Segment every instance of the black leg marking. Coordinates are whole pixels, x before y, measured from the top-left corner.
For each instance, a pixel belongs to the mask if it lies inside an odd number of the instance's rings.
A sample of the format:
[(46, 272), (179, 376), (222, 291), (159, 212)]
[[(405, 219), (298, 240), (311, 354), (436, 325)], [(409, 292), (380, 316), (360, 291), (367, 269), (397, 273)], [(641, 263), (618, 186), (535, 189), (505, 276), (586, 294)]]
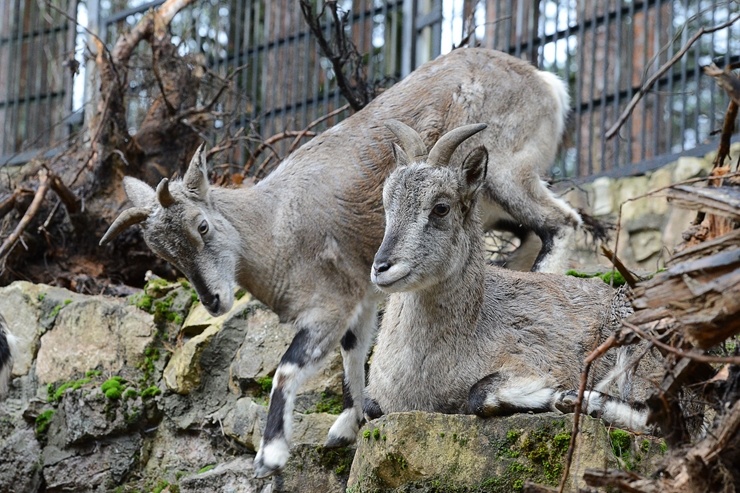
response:
[(350, 328), (344, 335), (341, 340), (341, 344), (342, 348), (346, 351), (350, 351), (356, 347), (357, 343), (357, 338), (353, 331)]
[(533, 271), (537, 271), (540, 265), (547, 255), (549, 255), (552, 250), (554, 243), (554, 238), (559, 230), (546, 228), (544, 229), (535, 230), (535, 234), (539, 237), (542, 243), (542, 246), (538, 254), (531, 270)]
[(5, 365), (9, 363), (11, 359), (10, 346), (7, 337), (7, 330), (5, 321), (0, 315), (0, 370), (2, 370)]
[(489, 410), (486, 409), (485, 402), (488, 395), (491, 391), (500, 385), (502, 379), (500, 373), (496, 372), (484, 377), (474, 384), (469, 391), (468, 404), (469, 412), (477, 415), (481, 417), (488, 417), (492, 415)]
[(303, 328), (297, 332), (287, 350), (284, 354), (281, 360), (281, 364), (294, 364), (301, 368), (305, 366), (310, 361), (308, 349), (310, 346), (310, 334), (308, 329)]
[(276, 387), (271, 395), (266, 426), (263, 438), (263, 443), (268, 443), (272, 440), (278, 437), (283, 436), (284, 432), (284, 421), (285, 397), (281, 388)]
[(346, 376), (343, 379), (342, 387), (343, 397), (343, 410), (349, 409), (354, 407), (354, 400), (351, 394), (351, 390), (347, 381)]
[(384, 414), (381, 408), (377, 402), (373, 398), (366, 397), (364, 400), (363, 411), (369, 420), (376, 419), (380, 417)]

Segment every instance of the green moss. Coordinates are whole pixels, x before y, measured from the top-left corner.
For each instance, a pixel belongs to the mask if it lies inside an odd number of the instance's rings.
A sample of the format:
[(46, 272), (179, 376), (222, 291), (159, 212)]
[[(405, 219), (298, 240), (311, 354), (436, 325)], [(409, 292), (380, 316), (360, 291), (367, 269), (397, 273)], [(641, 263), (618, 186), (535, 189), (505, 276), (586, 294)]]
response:
[(247, 291), (243, 289), (238, 289), (235, 295), (236, 300), (241, 300), (247, 293)]
[(58, 387), (53, 384), (47, 384), (47, 401), (53, 403), (58, 403), (69, 389), (76, 390), (80, 389), (84, 385), (91, 382), (91, 378), (87, 377), (73, 381), (61, 383)]
[(157, 484), (152, 490), (152, 493), (160, 493), (168, 487), (170, 486), (169, 482), (168, 482), (164, 480), (160, 480)]
[(372, 434), (371, 430), (367, 429), (363, 431), (363, 437), (366, 439), (370, 439), (372, 435)]
[(259, 395), (265, 396), (270, 394), (273, 384), (273, 378), (270, 376), (267, 376), (256, 379), (256, 382), (259, 388), (260, 393)]
[(337, 415), (343, 411), (343, 403), (342, 396), (329, 392), (322, 392), (321, 398), (313, 408), (306, 413), (325, 413)]
[(513, 444), (514, 443), (518, 440), (521, 435), (521, 433), (517, 430), (509, 430), (506, 437), (508, 442)]
[(141, 391), (141, 397), (144, 399), (149, 399), (161, 394), (161, 390), (156, 386), (151, 386)]
[(380, 440), (381, 434), (380, 430), (379, 428), (375, 428), (373, 431), (373, 438), (376, 440)]
[(36, 417), (35, 422), (35, 432), (37, 437), (41, 437), (45, 435), (49, 427), (54, 414), (56, 410), (50, 409), (41, 413)]
[(663, 455), (668, 451), (668, 447), (667, 443), (663, 440), (662, 439), (659, 443), (659, 450), (662, 455)]
[(104, 382), (101, 386), (101, 390), (107, 398), (113, 400), (117, 400), (121, 398), (126, 385), (122, 377), (118, 376), (114, 376)]
[(579, 278), (593, 278), (597, 277), (606, 283), (615, 286), (623, 286), (626, 282), (622, 274), (617, 271), (611, 271), (592, 273), (586, 273), (571, 269), (571, 270), (566, 271), (566, 275)]
[(86, 377), (91, 378), (97, 377), (101, 375), (102, 373), (102, 371), (98, 370), (88, 370), (85, 374)]
[(640, 451), (643, 453), (647, 454), (650, 450), (651, 446), (651, 442), (649, 440), (645, 439), (641, 442), (640, 447)]
[(128, 299), (129, 304), (133, 305), (140, 309), (150, 313), (152, 308), (153, 302), (153, 298), (149, 295), (144, 292), (142, 292), (131, 295)]
[(211, 464), (212, 465), (207, 465), (202, 468), (198, 471), (198, 474), (201, 474), (209, 471), (215, 468), (215, 465)]
[(123, 394), (123, 398), (128, 400), (132, 399), (136, 399), (139, 395), (139, 394), (136, 389), (131, 388), (127, 388)]
[(611, 446), (615, 456), (622, 457), (630, 453), (632, 438), (631, 433), (618, 429), (614, 429), (609, 432)]
[(37, 295), (37, 298), (39, 302), (43, 302), (47, 295), (45, 292), (42, 292)]

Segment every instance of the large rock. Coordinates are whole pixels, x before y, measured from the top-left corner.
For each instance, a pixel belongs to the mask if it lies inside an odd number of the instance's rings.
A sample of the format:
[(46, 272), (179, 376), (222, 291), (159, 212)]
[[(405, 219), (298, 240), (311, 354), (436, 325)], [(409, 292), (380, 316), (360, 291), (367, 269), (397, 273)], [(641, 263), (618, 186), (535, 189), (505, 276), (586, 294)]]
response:
[(270, 480), (259, 480), (254, 478), (253, 457), (240, 457), (226, 463), (221, 464), (210, 470), (182, 478), (179, 487), (181, 493), (267, 493), (273, 491)]
[(5, 319), (11, 332), (17, 339), (17, 351), (14, 356), (13, 376), (27, 375), (39, 349), (40, 339), (43, 333), (53, 325), (56, 318), (65, 306), (75, 301), (84, 300), (84, 296), (64, 289), (41, 284), (37, 285), (22, 281), (18, 281), (0, 289), (0, 313)]
[(88, 442), (84, 446), (61, 449), (54, 446), (47, 446), (43, 452), (43, 473), (47, 492), (107, 492), (115, 488), (137, 465), (142, 441), (140, 436), (136, 434), (107, 439)]
[(145, 359), (145, 349), (154, 341), (156, 329), (151, 315), (121, 301), (100, 297), (89, 297), (83, 300), (67, 303), (60, 309), (52, 330), (42, 336), (36, 364), (36, 376), (41, 384), (73, 379), (88, 370), (96, 368), (107, 372), (118, 373), (124, 366), (135, 367)]
[(181, 473), (194, 473), (207, 466), (215, 464), (221, 461), (217, 450), (214, 446), (212, 437), (205, 433), (196, 431), (190, 432), (176, 431), (166, 419), (160, 425), (151, 439), (146, 458), (146, 464), (142, 470), (147, 477), (167, 480), (170, 484), (176, 481)]
[[(273, 377), (283, 354), (287, 350), (296, 332), (291, 324), (281, 324), (276, 314), (260, 303), (254, 302), (246, 319), (245, 338), (231, 366), (231, 385), (235, 392), (260, 395), (265, 378)], [(335, 348), (315, 375), (303, 384), (296, 399), (295, 406), (297, 412), (315, 411), (322, 401), (333, 400), (341, 402), (343, 370), (342, 360), (339, 348)]]
[[(417, 492), (466, 491), (504, 492), (521, 491), (525, 479), (554, 487), (559, 483), (564, 457), (569, 445), (572, 425), (572, 415), (558, 415), (551, 413), (535, 415), (518, 415), (495, 419), (482, 419), (468, 415), (449, 415), (418, 412), (407, 412), (387, 415), (366, 425), (361, 432), (348, 484), (347, 492), (390, 492), (413, 491)], [(616, 464), (610, 447), (606, 430), (601, 421), (583, 417), (581, 424), (582, 431), (571, 470), (571, 478), (579, 478), (586, 468), (602, 468)]]
[(67, 392), (61, 402), (58, 410), (55, 414), (50, 433), (50, 442), (64, 446), (77, 444), (111, 435), (121, 434), (129, 430), (135, 430), (145, 419), (144, 407), (141, 397), (112, 400), (106, 397), (97, 385), (96, 387)]
[[(267, 406), (256, 402), (251, 398), (245, 397), (237, 400), (233, 407), (224, 408), (210, 417), (212, 421), (218, 422), (225, 435), (230, 437), (253, 452), (257, 450), (265, 428), (267, 413)], [(303, 443), (317, 445), (324, 443), (329, 429), (334, 423), (337, 416), (324, 413), (315, 413), (309, 414), (293, 413), (293, 428), (292, 439), (293, 443)]]
[(23, 427), (14, 431), (8, 437), (0, 435), (2, 439), (0, 447), (0, 492), (36, 492), (41, 484), (41, 448), (36, 440), (33, 429)]
[(273, 483), (273, 493), (345, 493), (350, 469), (356, 449), (350, 447), (331, 449), (309, 444), (299, 444), (292, 447), (290, 457), (285, 467), (275, 477)]

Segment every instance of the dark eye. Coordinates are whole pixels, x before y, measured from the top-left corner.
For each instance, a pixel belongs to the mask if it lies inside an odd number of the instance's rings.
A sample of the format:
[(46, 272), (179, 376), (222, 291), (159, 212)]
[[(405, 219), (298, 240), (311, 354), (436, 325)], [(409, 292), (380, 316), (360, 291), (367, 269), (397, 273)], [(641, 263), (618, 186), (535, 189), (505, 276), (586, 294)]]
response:
[(201, 235), (205, 235), (208, 232), (209, 228), (208, 222), (204, 219), (199, 225), (198, 227), (198, 231)]
[(441, 203), (435, 205), (432, 210), (432, 214), (439, 217), (443, 217), (447, 215), (449, 213), (450, 209), (449, 205)]

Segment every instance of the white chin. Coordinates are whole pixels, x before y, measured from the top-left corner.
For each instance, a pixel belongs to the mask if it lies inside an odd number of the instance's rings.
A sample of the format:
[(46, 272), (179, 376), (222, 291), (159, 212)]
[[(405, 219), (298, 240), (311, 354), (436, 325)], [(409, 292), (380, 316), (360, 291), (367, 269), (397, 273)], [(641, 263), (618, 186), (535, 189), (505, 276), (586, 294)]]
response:
[(410, 267), (403, 265), (394, 265), (387, 271), (377, 274), (373, 271), (371, 274), (371, 281), (380, 289), (385, 292), (394, 292), (401, 291), (405, 285), (405, 282), (411, 271)]

